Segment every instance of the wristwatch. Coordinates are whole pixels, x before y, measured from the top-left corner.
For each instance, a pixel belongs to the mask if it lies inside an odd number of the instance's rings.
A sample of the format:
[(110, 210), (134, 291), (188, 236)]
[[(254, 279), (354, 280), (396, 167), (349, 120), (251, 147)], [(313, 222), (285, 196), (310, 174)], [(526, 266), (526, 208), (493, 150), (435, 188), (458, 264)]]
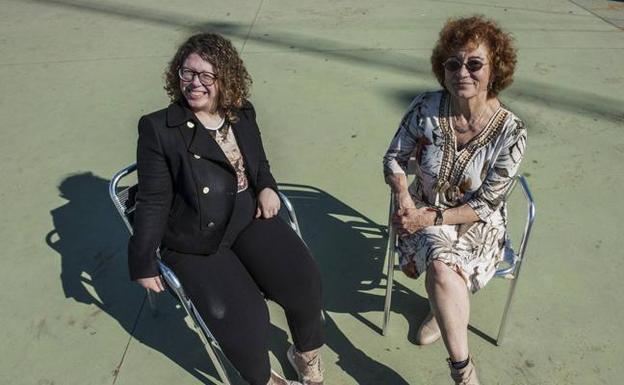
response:
[(442, 210), (438, 208), (434, 208), (435, 213), (436, 211), (436, 216), (434, 221), (434, 225), (439, 226), (443, 224), (443, 210)]

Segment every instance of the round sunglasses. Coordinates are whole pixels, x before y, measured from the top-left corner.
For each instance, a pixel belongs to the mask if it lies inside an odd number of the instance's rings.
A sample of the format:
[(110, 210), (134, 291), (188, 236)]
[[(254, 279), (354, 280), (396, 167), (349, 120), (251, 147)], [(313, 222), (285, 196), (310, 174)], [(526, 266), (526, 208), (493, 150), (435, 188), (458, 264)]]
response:
[(460, 60), (456, 58), (449, 58), (443, 63), (443, 67), (450, 72), (455, 72), (461, 69), (462, 66), (466, 66), (467, 70), (472, 73), (478, 71), (482, 68), (488, 64), (478, 59), (468, 59), (465, 63)]

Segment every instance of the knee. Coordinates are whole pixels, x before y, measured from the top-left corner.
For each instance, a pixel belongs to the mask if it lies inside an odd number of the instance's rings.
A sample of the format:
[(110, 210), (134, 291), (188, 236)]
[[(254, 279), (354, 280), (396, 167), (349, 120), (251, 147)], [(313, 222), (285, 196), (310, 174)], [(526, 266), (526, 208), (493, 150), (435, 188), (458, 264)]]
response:
[(306, 277), (295, 283), (289, 288), (283, 290), (279, 295), (280, 298), (276, 301), (284, 308), (287, 313), (304, 317), (317, 316), (320, 312), (322, 308), (322, 292), (320, 275), (312, 275)]
[(285, 301), (283, 301), (282, 305), (287, 312), (291, 314), (296, 314), (304, 317), (311, 316), (315, 316), (319, 314), (322, 308), (322, 293), (319, 285), (315, 284), (311, 284), (309, 285), (305, 285), (292, 292)]
[(290, 286), (287, 291), (291, 291), (295, 293), (294, 297), (304, 297), (310, 300), (320, 300), (322, 296), (322, 280), (320, 270), (314, 258), (307, 251), (298, 258), (297, 259), (297, 267), (291, 269)]
[(322, 281), (320, 271), (316, 263), (311, 263), (311, 266), (307, 269), (308, 273), (306, 276), (306, 280), (308, 281), (307, 286), (308, 286), (307, 290), (315, 296), (320, 298), (322, 294)]
[(448, 286), (455, 273), (452, 268), (443, 262), (437, 260), (432, 262), (427, 266), (426, 282), (425, 282), (427, 290), (430, 291), (437, 287), (443, 287)]
[(209, 327), (217, 340), (222, 350), (246, 381), (252, 384), (260, 384), (265, 385), (269, 371), (268, 352), (267, 342), (269, 333), (269, 316), (266, 306), (253, 308), (246, 314), (232, 312), (225, 318), (218, 323), (218, 327), (212, 328), (209, 322)]
[(212, 319), (209, 323), (209, 328), (213, 323), (215, 335), (219, 334), (220, 338), (227, 340), (230, 345), (237, 346), (262, 344), (262, 340), (268, 333), (270, 321), (269, 312), (265, 301), (262, 299), (259, 301), (249, 301), (239, 306), (226, 307), (224, 316), (219, 319)]

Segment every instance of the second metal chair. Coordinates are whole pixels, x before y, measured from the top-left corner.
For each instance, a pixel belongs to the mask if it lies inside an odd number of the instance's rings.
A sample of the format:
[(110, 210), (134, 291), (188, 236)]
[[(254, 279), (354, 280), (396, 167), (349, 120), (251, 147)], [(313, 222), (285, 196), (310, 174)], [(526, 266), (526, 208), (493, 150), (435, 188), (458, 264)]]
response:
[[(513, 248), (509, 236), (507, 236), (503, 259), (495, 274), (496, 277), (504, 278), (510, 280), (510, 287), (499, 327), (496, 343), (498, 345), (502, 344), (508, 316), (514, 295), (520, 272), (525, 256), (526, 249), (535, 217), (535, 205), (532, 194), (527, 181), (525, 177), (521, 175), (516, 178), (513, 186), (508, 194), (508, 198), (512, 193), (517, 184), (520, 184), (523, 193), (527, 204), (527, 214), (526, 221), (518, 249)], [(395, 205), (394, 198), (391, 193), (390, 202), (388, 228), (388, 240), (386, 253), (387, 273), (387, 278), (382, 331), (383, 335), (386, 335), (389, 322), (393, 284), (394, 284), (394, 270), (398, 268), (395, 262), (398, 256), (397, 247), (398, 238), (391, 221)], [(408, 175), (413, 175), (413, 166), (411, 161), (408, 170)]]

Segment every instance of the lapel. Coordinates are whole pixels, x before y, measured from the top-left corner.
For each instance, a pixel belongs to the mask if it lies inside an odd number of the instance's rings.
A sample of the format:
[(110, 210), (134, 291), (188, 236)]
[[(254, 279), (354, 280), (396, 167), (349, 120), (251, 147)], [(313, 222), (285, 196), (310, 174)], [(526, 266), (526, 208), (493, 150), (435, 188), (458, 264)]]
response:
[(248, 172), (248, 175), (255, 179), (255, 176), (257, 172), (258, 162), (257, 140), (254, 136), (250, 126), (250, 123), (245, 115), (239, 112), (238, 114), (239, 120), (231, 126), (232, 127), (237, 143), (243, 156), (245, 166)]
[(219, 146), (209, 133), (203, 127), (192, 112), (187, 108), (184, 101), (180, 101), (169, 105), (167, 112), (167, 126), (178, 128), (185, 141), (188, 151), (195, 155), (198, 155), (206, 159), (221, 163), (232, 169), (232, 166)]

